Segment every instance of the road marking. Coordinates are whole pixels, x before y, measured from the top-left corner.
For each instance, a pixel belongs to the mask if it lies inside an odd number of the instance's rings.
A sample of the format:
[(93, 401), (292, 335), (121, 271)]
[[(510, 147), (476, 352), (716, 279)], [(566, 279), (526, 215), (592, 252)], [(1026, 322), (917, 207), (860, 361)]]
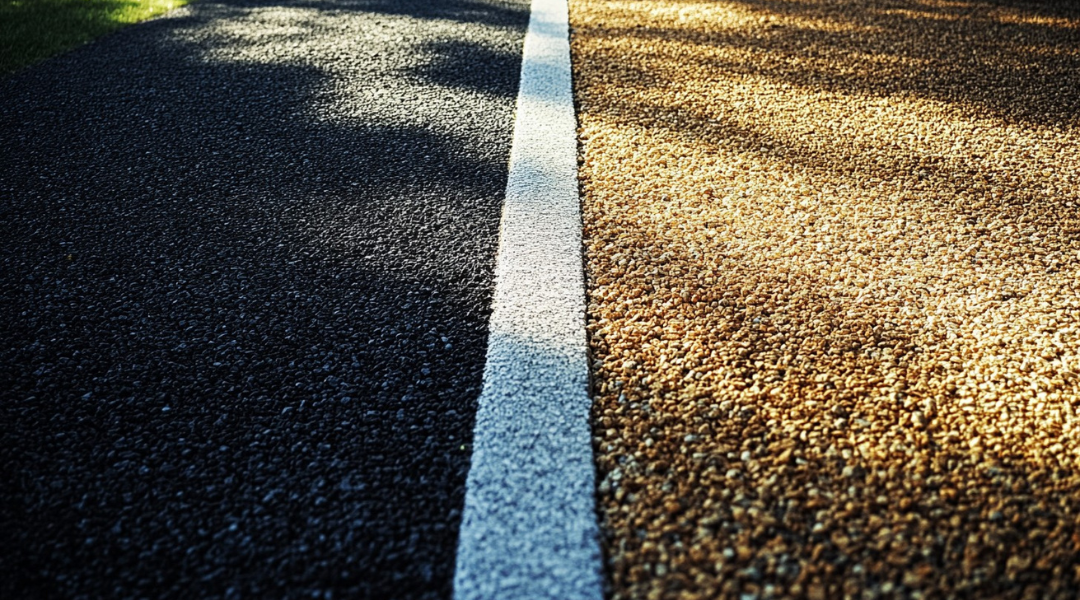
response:
[(510, 599), (600, 600), (602, 596), (601, 558), (595, 509), (594, 465), (590, 437), (585, 297), (581, 248), (581, 214), (577, 183), (576, 124), (572, 97), (567, 0), (533, 0), (524, 49), (513, 142), (496, 269), (496, 284), (483, 386), (476, 418), (472, 460), (459, 539), (454, 586), (456, 600)]

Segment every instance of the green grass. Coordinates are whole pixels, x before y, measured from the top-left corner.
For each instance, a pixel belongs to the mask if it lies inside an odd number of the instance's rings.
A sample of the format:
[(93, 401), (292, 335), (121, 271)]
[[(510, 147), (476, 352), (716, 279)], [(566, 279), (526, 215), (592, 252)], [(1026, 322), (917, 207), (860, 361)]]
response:
[(0, 0), (0, 74), (7, 74), (96, 38), (126, 25), (147, 19), (186, 4), (189, 0)]

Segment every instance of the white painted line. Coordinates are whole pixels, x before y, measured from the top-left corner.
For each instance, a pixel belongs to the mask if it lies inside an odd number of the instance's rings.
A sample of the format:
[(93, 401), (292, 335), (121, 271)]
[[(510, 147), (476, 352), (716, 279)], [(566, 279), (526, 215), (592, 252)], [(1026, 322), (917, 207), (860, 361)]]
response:
[(455, 600), (600, 600), (603, 596), (589, 418), (588, 373), (580, 209), (577, 183), (576, 126), (572, 96), (567, 0), (533, 0), (525, 43), (510, 166), (497, 261), (493, 314), (490, 320), (487, 359), (475, 428), (473, 450), (459, 540), (454, 586)]

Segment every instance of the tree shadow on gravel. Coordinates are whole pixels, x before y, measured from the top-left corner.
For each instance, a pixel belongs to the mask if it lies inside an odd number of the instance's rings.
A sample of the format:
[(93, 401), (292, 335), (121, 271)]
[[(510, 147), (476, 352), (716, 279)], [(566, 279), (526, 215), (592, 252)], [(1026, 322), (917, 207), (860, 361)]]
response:
[[(1028, 231), (1036, 230), (1067, 240), (1080, 234), (1080, 203), (1073, 192), (1080, 183), (1076, 173), (1061, 172), (1053, 158), (1040, 157), (1033, 161), (1037, 168), (1016, 168), (1026, 157), (1000, 161), (998, 156), (984, 156), (976, 152), (960, 158), (943, 156), (932, 151), (912, 150), (899, 141), (866, 140), (858, 146), (821, 143), (820, 139), (805, 138), (782, 131), (703, 112), (668, 101), (646, 100), (629, 93), (615, 100), (605, 102), (603, 109), (589, 109), (589, 114), (628, 126), (669, 135), (674, 139), (689, 140), (688, 147), (700, 144), (757, 160), (795, 172), (813, 173), (869, 196), (876, 194), (875, 185), (889, 181), (907, 190), (907, 201), (915, 201), (920, 195), (933, 199), (924, 218), (931, 221), (933, 214), (964, 225), (974, 237), (997, 243), (1012, 230), (1000, 228), (1002, 223), (1024, 223)], [(1042, 270), (1053, 272), (1072, 259), (1068, 256), (1043, 256), (1041, 237), (1011, 236), (1008, 258), (1018, 264), (1037, 264)], [(723, 182), (717, 182), (713, 193), (718, 196), (726, 192)], [(972, 265), (978, 264), (974, 257), (969, 257)]]
[[(445, 14), (463, 19), (460, 60), (485, 59), (483, 43), (519, 44), (524, 32), (522, 7), (505, 3), (200, 3), (168, 18), (132, 27), (3, 81), (0, 126), (5, 145), (0, 163), (0, 595), (15, 597), (110, 597), (116, 595), (448, 598), (482, 369), (499, 218), (506, 181), (513, 94), (455, 102), (455, 112), (403, 83), (399, 70), (367, 68), (370, 75), (355, 95), (337, 94), (344, 73), (365, 73), (363, 36), (342, 37), (325, 62), (341, 72), (312, 66), (321, 49), (294, 46), (358, 18), (358, 35), (371, 20), (361, 15), (369, 4), (436, 19)], [(499, 90), (516, 86), (519, 69), (508, 60), (486, 74)], [(425, 127), (411, 107), (430, 106), (459, 120)], [(361, 95), (369, 88), (413, 94), (408, 105)], [(398, 21), (420, 37), (426, 34), (424, 19)], [(408, 60), (438, 59), (425, 49)]]
[[(1068, 427), (1080, 381), (1068, 365), (1076, 344), (1043, 359), (1039, 347), (1076, 324), (1074, 275), (1079, 273), (1080, 206), (1071, 155), (1078, 114), (1077, 10), (1071, 3), (890, 3), (877, 10), (866, 3), (740, 1), (718, 4), (689, 2), (607, 3), (580, 10), (575, 25), (575, 89), (583, 135), (582, 155), (592, 348), (599, 361), (594, 412), (601, 512), (616, 598), (641, 597), (660, 589), (662, 597), (735, 597), (773, 592), (780, 597), (914, 597), (1072, 597), (1080, 558), (1073, 501), (1080, 478), (1070, 452)], [(980, 131), (971, 122), (997, 136), (1030, 136), (1032, 149), (1064, 138), (1056, 152), (1010, 155), (961, 146)], [(888, 107), (891, 100), (940, 111), (936, 120)], [(952, 150), (921, 142), (955, 126)], [(995, 359), (1027, 370), (1014, 379), (997, 378)], [(694, 7), (735, 14), (730, 22), (700, 17)], [(801, 114), (794, 98), (801, 94), (825, 99)], [(878, 125), (868, 107), (898, 113)]]
[[(818, 589), (828, 597), (865, 593), (955, 592), (962, 597), (1070, 597), (1069, 583), (1080, 558), (1074, 547), (1076, 513), (1071, 502), (1079, 474), (1067, 456), (1035, 457), (1020, 451), (1016, 440), (988, 440), (974, 449), (949, 426), (967, 389), (942, 394), (931, 381), (911, 381), (901, 388), (868, 390), (844, 384), (853, 371), (870, 381), (889, 378), (891, 364), (920, 368), (943, 381), (959, 374), (922, 351), (927, 339), (918, 322), (899, 327), (887, 311), (852, 311), (852, 298), (836, 295), (834, 282), (818, 273), (787, 269), (784, 263), (748, 254), (729, 257), (724, 287), (701, 285), (718, 271), (687, 250), (681, 240), (657, 231), (653, 246), (622, 254), (659, 271), (650, 278), (622, 278), (626, 301), (621, 319), (610, 309), (590, 316), (590, 344), (601, 365), (594, 371), (600, 517), (608, 564), (620, 597), (640, 597), (660, 587), (666, 596), (738, 597), (770, 585), (795, 597)], [(618, 264), (592, 263), (592, 290), (624, 275)], [(720, 347), (732, 335), (742, 350), (719, 361), (702, 355)], [(789, 326), (793, 321), (830, 333), (815, 340), (800, 339)], [(649, 306), (676, 304), (661, 324), (649, 316)], [(624, 366), (628, 358), (663, 368), (643, 370)], [(682, 289), (662, 283), (673, 274), (688, 285)], [(823, 345), (827, 360), (805, 359)], [(789, 351), (774, 352), (778, 335), (787, 342)]]
[[(736, 48), (756, 56), (757, 60), (711, 61), (705, 64), (719, 72), (760, 76), (812, 89), (875, 97), (912, 96), (963, 106), (977, 115), (991, 115), (1007, 121), (1019, 120), (1042, 126), (1077, 124), (1080, 113), (1080, 55), (1075, 51), (1080, 34), (1080, 9), (1073, 2), (1035, 2), (1000, 0), (995, 2), (904, 2), (880, 8), (829, 1), (789, 2), (770, 0), (735, 0), (729, 4), (754, 25), (736, 28), (652, 26), (607, 28), (589, 33), (600, 38), (677, 39), (707, 47)], [(688, 1), (668, 4), (692, 6), (698, 3)]]
[[(580, 114), (709, 144), (720, 141), (725, 150), (841, 180), (857, 189), (870, 182), (899, 181), (914, 195), (933, 191), (950, 218), (965, 223), (981, 237), (994, 238), (992, 223), (1024, 221), (1041, 231), (1067, 238), (1080, 234), (1080, 207), (1072, 193), (1080, 184), (1075, 173), (1060, 170), (1068, 156), (1043, 153), (1009, 156), (986, 149), (961, 150), (950, 156), (905, 139), (872, 135), (871, 129), (853, 144), (824, 143), (817, 133), (771, 127), (766, 113), (758, 120), (735, 120), (730, 113), (706, 112), (679, 98), (678, 72), (715, 72), (733, 80), (746, 76), (815, 93), (832, 92), (870, 100), (927, 99), (955, 108), (968, 119), (986, 127), (1016, 126), (1043, 135), (1049, 127), (1059, 132), (1080, 126), (1080, 7), (1061, 2), (933, 3), (915, 2), (905, 8), (873, 9), (830, 2), (799, 3), (733, 1), (754, 26), (713, 30), (692, 27), (576, 28), (579, 34), (595, 40), (677, 40), (702, 48), (727, 48), (749, 53), (755, 59), (722, 61), (689, 53), (658, 57), (645, 68), (638, 61), (621, 61), (615, 49), (590, 54), (590, 59), (603, 65), (590, 71), (604, 72), (628, 92), (595, 104), (580, 92), (576, 98)], [(1027, 236), (1015, 236), (1013, 261), (1044, 262)], [(925, 124), (934, 135), (964, 119), (954, 114)], [(924, 37), (911, 34), (922, 27), (930, 30)], [(1028, 159), (1036, 168), (1019, 168)], [(874, 58), (888, 57), (886, 66)], [(1056, 269), (1052, 260), (1044, 268)]]

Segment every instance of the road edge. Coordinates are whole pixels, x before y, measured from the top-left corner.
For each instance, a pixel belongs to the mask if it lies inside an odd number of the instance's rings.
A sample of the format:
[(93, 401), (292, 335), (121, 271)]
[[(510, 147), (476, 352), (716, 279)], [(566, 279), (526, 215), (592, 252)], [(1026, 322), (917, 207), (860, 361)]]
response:
[(474, 432), (473, 451), (458, 546), (453, 590), (455, 600), (511, 599), (596, 600), (603, 598), (602, 563), (595, 507), (595, 470), (591, 442), (588, 350), (585, 326), (585, 293), (582, 256), (581, 210), (577, 176), (577, 136), (572, 90), (567, 0), (533, 0), (524, 46), (505, 204), (503, 209), (487, 355)]

